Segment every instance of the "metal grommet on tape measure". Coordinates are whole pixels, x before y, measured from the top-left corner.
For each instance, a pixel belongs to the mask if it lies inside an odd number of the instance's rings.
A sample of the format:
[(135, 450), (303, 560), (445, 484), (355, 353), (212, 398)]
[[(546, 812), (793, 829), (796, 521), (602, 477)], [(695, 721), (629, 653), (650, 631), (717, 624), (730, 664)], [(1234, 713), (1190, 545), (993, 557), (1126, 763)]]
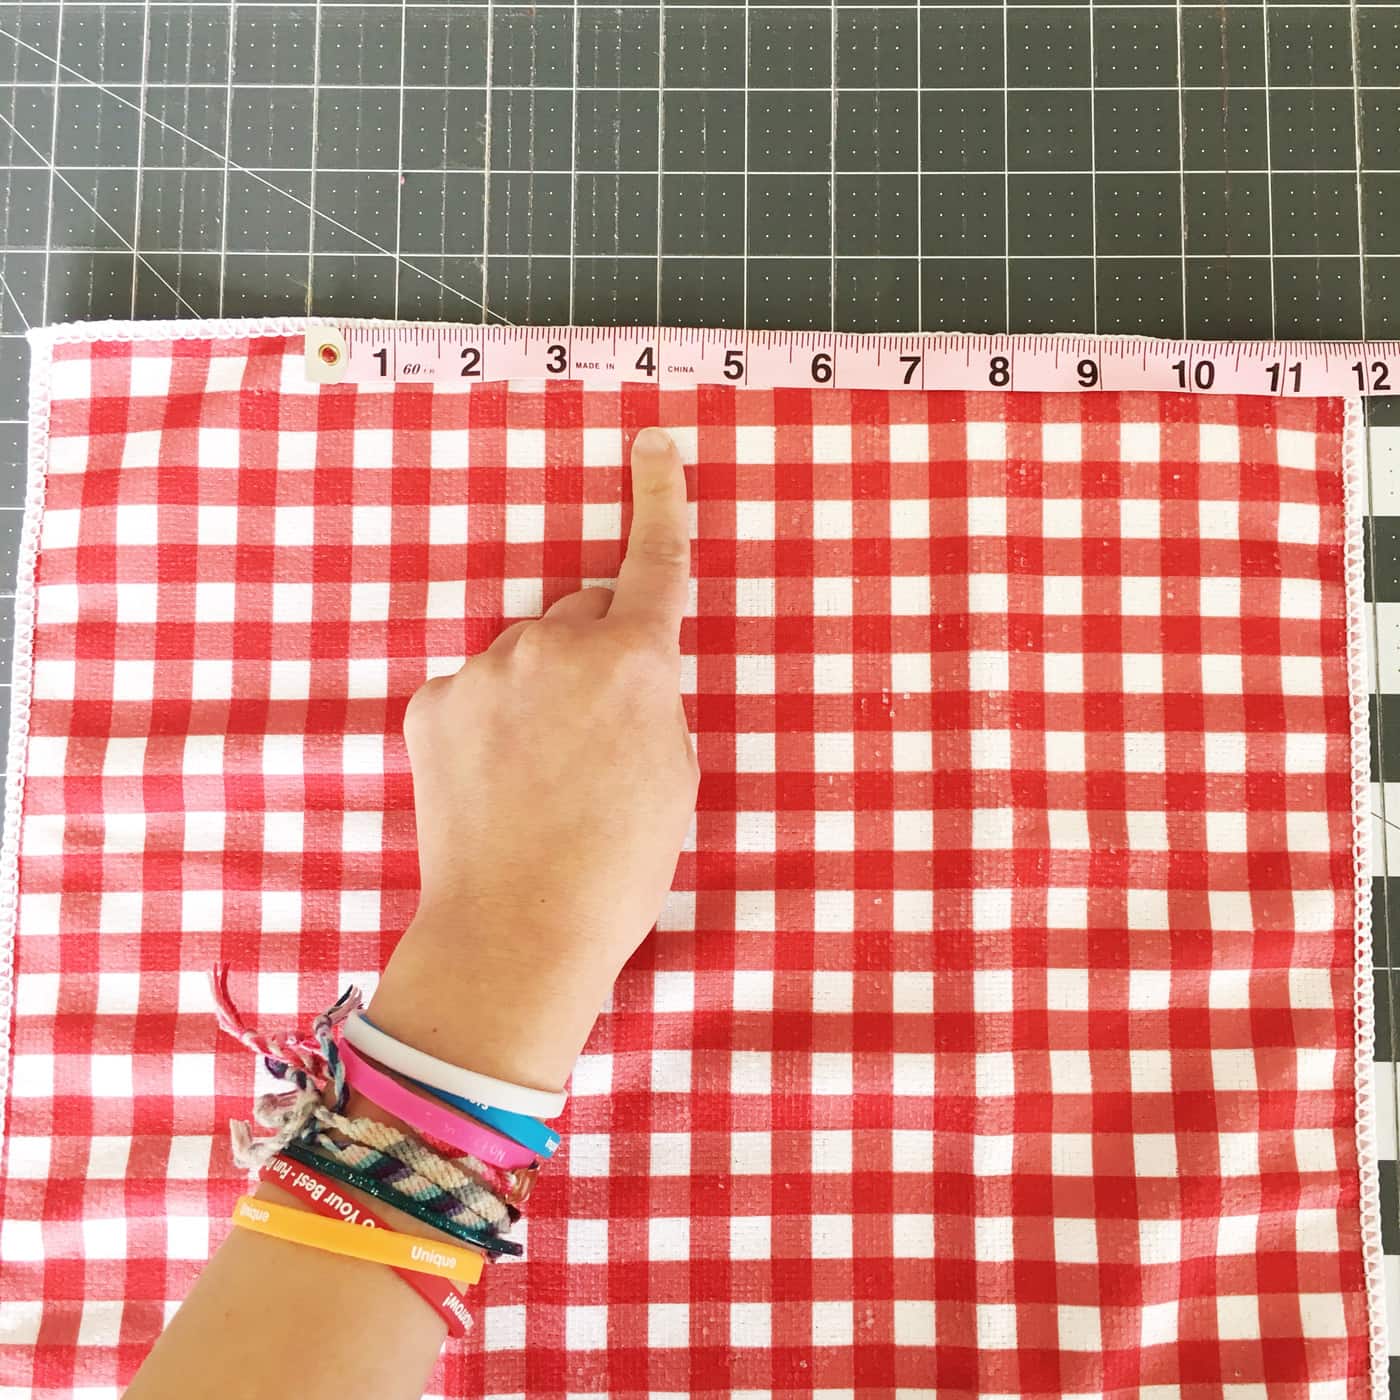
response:
[(345, 338), (340, 329), (334, 326), (313, 326), (307, 330), (305, 342), (305, 361), (307, 378), (310, 382), (328, 384), (343, 382), (346, 377), (349, 357)]

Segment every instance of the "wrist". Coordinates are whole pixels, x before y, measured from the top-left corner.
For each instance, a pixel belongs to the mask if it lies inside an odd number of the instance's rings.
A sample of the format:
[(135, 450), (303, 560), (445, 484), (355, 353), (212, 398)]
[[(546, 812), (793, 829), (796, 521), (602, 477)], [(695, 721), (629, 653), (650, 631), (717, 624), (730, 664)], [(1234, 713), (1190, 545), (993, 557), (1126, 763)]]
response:
[(524, 921), (511, 922), (494, 940), (477, 926), (468, 932), (464, 917), (421, 908), (390, 958), (368, 1010), (378, 1027), (417, 1049), (480, 1074), (529, 1087), (553, 1091), (563, 1087), (615, 979), (615, 970), (600, 959), (588, 960), (541, 953), (551, 945), (548, 937), (532, 938)]

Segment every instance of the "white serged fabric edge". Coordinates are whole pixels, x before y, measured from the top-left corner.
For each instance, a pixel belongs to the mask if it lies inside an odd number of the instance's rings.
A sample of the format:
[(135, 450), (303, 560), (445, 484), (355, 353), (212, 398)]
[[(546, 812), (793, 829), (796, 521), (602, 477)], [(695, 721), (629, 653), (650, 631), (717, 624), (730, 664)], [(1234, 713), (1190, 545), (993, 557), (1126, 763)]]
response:
[(299, 317), (166, 321), (92, 321), (36, 328), (28, 333), (28, 339), (32, 347), (104, 341), (137, 342), (179, 340), (241, 339), (301, 334), (310, 327), (324, 325), (361, 324), (355, 320), (347, 321), (323, 317)]
[(31, 704), (36, 593), (35, 582), (48, 461), (51, 343), (40, 337), (32, 337), (28, 406), (28, 473), (16, 580), (10, 721), (7, 748), (3, 839), (0, 843), (0, 1148), (5, 1143), (12, 1054), (11, 1031), (14, 1013), (16, 943), (19, 909), (19, 852)]
[(1364, 412), (1361, 399), (1346, 400), (1343, 438), (1344, 548), (1351, 741), (1354, 904), (1354, 1063), (1359, 1214), (1367, 1295), (1372, 1400), (1386, 1400), (1390, 1392), (1373, 1062), (1375, 1033), (1372, 945), (1369, 682), (1364, 570), (1364, 532), (1367, 496)]

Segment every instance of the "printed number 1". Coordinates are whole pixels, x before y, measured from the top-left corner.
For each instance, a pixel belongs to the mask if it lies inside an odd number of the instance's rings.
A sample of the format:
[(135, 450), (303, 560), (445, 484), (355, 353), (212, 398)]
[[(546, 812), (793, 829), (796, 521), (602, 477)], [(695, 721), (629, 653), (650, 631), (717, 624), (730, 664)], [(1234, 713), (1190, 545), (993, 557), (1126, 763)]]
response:
[(373, 357), (379, 361), (379, 371), (380, 377), (387, 377), (388, 371), (388, 351), (386, 347), (373, 352)]

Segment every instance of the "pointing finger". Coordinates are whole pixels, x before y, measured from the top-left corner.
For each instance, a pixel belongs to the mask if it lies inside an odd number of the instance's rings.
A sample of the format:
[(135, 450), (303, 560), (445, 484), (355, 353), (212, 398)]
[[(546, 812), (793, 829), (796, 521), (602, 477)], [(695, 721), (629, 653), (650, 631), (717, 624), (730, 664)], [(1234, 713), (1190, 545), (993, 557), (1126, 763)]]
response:
[(610, 616), (651, 622), (675, 642), (687, 602), (690, 561), (685, 475), (678, 451), (670, 437), (659, 429), (649, 428), (637, 435), (632, 450), (633, 517), (626, 555), (620, 570)]

